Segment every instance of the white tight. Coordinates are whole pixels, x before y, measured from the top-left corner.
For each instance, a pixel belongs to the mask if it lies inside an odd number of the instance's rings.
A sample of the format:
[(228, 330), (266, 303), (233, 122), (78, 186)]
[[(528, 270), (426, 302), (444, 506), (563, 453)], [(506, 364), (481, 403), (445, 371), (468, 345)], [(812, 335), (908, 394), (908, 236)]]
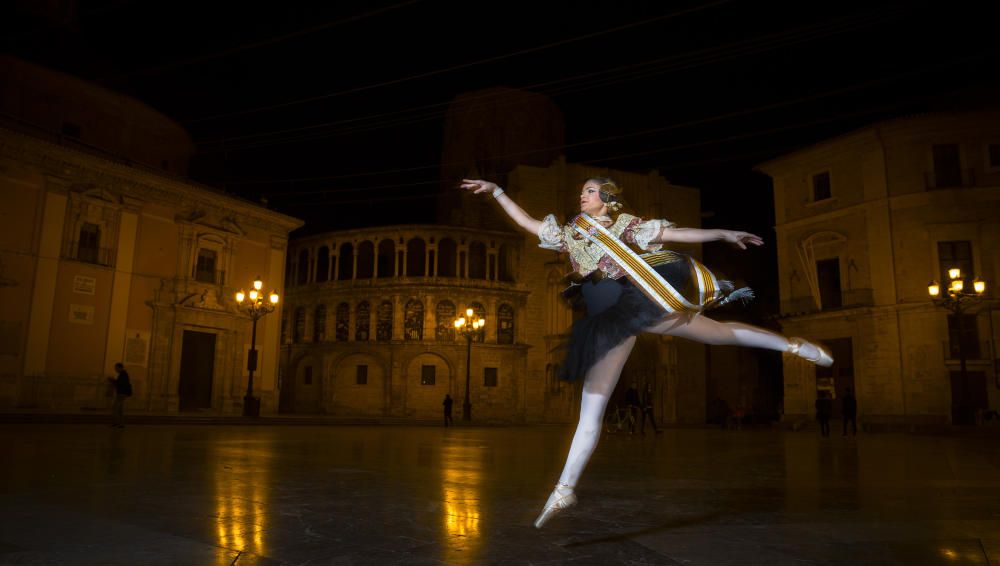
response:
[[(599, 360), (585, 376), (579, 421), (559, 483), (572, 487), (576, 486), (580, 476), (594, 451), (600, 436), (605, 408), (616, 386), (625, 363), (635, 343), (636, 337), (630, 337)], [(785, 337), (767, 330), (743, 323), (723, 323), (701, 316), (674, 315), (647, 331), (653, 333), (681, 337), (711, 345), (739, 345), (785, 352), (789, 343)], [(812, 345), (804, 345), (800, 352), (807, 356), (814, 356), (818, 353)]]

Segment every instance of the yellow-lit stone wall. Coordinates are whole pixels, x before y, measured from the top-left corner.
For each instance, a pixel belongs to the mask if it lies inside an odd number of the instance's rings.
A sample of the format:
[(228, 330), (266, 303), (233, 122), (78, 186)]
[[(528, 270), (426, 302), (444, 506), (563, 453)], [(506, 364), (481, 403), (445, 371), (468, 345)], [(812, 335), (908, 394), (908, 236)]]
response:
[[(854, 353), (851, 361), (860, 414), (870, 423), (956, 423), (967, 419), (970, 405), (981, 411), (1000, 408), (1000, 382), (995, 369), (998, 317), (990, 307), (1000, 272), (1000, 114), (986, 111), (915, 116), (877, 124), (771, 161), (758, 167), (773, 179), (777, 225), (782, 322), (786, 333), (822, 340), (849, 339)], [(928, 281), (941, 280), (939, 242), (970, 242), (974, 274), (987, 282), (987, 296), (973, 311), (978, 353), (967, 357), (967, 372), (976, 373), (973, 394), (959, 394), (959, 360), (949, 336), (948, 313), (933, 304), (927, 292)], [(784, 411), (789, 419), (811, 418), (818, 384), (816, 367), (786, 357)], [(822, 306), (816, 260), (839, 258), (841, 307)], [(934, 158), (936, 145), (957, 148), (958, 161), (947, 183)], [(814, 200), (812, 176), (824, 172), (830, 173), (831, 198)]]

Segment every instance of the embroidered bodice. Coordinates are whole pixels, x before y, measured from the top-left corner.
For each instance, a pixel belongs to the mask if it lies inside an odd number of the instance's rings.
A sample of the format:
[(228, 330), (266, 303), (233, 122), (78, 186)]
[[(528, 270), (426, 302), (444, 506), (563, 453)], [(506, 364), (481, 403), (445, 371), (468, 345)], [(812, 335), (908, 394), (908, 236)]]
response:
[[(617, 280), (625, 274), (610, 257), (586, 238), (578, 234), (574, 228), (572, 221), (563, 226), (559, 225), (554, 215), (550, 214), (545, 217), (539, 230), (540, 247), (555, 251), (568, 253), (573, 269), (581, 275), (586, 276), (596, 270), (603, 271), (607, 276)], [(663, 244), (649, 243), (666, 227), (671, 227), (675, 225), (667, 220), (645, 220), (622, 212), (607, 230), (627, 244), (635, 246), (644, 251), (659, 251)]]

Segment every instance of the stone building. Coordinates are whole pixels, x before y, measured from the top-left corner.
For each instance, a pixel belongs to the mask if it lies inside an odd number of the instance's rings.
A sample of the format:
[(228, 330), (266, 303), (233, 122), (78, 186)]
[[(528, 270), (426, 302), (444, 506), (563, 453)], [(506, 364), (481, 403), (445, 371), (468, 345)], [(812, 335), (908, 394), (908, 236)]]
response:
[[(927, 289), (928, 281), (947, 281), (947, 268), (958, 266), (969, 280), (976, 275), (987, 281), (987, 294), (994, 294), (1000, 270), (1000, 112), (976, 112), (920, 115), (879, 123), (764, 163), (758, 168), (773, 179), (778, 247), (782, 322), (786, 333), (824, 340), (837, 359), (833, 369), (815, 368), (799, 360), (785, 358), (784, 411), (792, 419), (810, 416), (818, 390), (834, 391), (839, 399), (845, 387), (855, 388), (861, 417), (869, 423), (966, 423), (977, 410), (1000, 408), (1000, 383), (995, 364), (997, 317), (986, 301), (966, 315), (964, 336), (958, 333), (959, 321), (931, 302)], [(964, 340), (969, 364), (965, 380), (959, 371), (959, 342)]]
[[(467, 371), (474, 421), (537, 422), (571, 420), (578, 409), (579, 385), (557, 380), (561, 344), (575, 314), (560, 296), (569, 267), (567, 258), (539, 248), (537, 238), (519, 231), (498, 217), (489, 225), (507, 225), (509, 230), (499, 231), (456, 226), (392, 226), (321, 234), (294, 240), (289, 244), (288, 291), (284, 321), (282, 406), (289, 411), (416, 419), (440, 418), (445, 393), (455, 398), (456, 418), (460, 417)], [(591, 175), (610, 175), (623, 184), (632, 210), (648, 217), (665, 217), (687, 227), (700, 224), (698, 190), (672, 185), (657, 173), (639, 174), (566, 164), (561, 158), (548, 167), (521, 165), (508, 172), (507, 192), (537, 219), (552, 212), (565, 221), (576, 214), (580, 184)], [(693, 343), (652, 336), (641, 339), (620, 382), (653, 382), (659, 397), (657, 412), (667, 422), (702, 423), (705, 417), (704, 347)], [(484, 341), (471, 344), (471, 366), (466, 367), (467, 344), (456, 337), (451, 322), (468, 307), (487, 317)], [(685, 249), (699, 256), (700, 246)], [(484, 199), (489, 197), (466, 195), (464, 199)]]
[[(14, 79), (0, 83), (0, 225), (0, 409), (72, 412), (106, 407), (107, 376), (114, 375), (113, 364), (123, 361), (135, 387), (128, 411), (240, 413), (246, 384), (246, 361), (250, 338), (250, 321), (237, 311), (232, 294), (260, 274), (269, 286), (282, 290), (287, 234), (302, 222), (183, 179), (194, 146), (176, 123), (134, 100), (66, 75), (7, 57), (0, 58), (0, 74)], [(278, 315), (261, 323), (257, 341), (261, 364), (255, 387), (265, 413), (277, 409)]]

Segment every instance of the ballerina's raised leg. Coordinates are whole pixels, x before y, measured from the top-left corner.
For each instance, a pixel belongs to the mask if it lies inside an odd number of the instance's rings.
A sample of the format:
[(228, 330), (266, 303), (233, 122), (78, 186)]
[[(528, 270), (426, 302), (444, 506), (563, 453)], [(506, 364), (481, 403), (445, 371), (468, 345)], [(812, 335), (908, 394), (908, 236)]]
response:
[[(579, 422), (559, 481), (534, 524), (539, 529), (557, 513), (576, 504), (575, 486), (594, 451), (600, 438), (603, 416), (608, 402), (618, 382), (622, 370), (637, 338), (631, 337), (611, 350), (588, 371), (584, 384)], [(823, 347), (800, 338), (789, 338), (761, 328), (739, 322), (720, 322), (701, 316), (675, 315), (648, 329), (648, 332), (686, 338), (709, 345), (738, 345), (787, 352), (819, 365), (830, 366), (834, 360)]]

